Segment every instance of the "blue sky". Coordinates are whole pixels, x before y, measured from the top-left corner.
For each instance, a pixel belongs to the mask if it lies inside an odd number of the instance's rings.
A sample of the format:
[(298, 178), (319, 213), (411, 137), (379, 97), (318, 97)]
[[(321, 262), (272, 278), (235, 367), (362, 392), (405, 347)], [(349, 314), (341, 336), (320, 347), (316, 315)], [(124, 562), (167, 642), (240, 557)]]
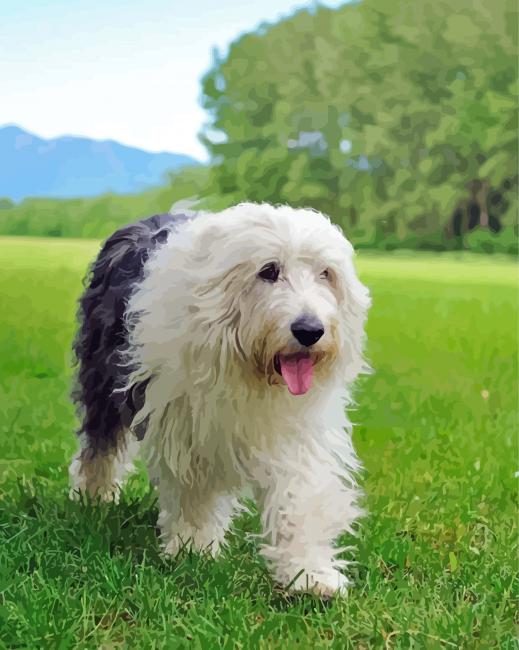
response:
[[(204, 160), (207, 154), (195, 137), (206, 117), (199, 104), (200, 78), (211, 65), (211, 50), (215, 45), (222, 52), (242, 32), (252, 30), (264, 21), (273, 22), (310, 3), (303, 0), (265, 0), (255, 5), (240, 0), (0, 0), (0, 124), (15, 123), (44, 137), (71, 134), (103, 139), (108, 138), (154, 151), (168, 150), (187, 153)], [(320, 4), (337, 7), (342, 1), (328, 0)]]

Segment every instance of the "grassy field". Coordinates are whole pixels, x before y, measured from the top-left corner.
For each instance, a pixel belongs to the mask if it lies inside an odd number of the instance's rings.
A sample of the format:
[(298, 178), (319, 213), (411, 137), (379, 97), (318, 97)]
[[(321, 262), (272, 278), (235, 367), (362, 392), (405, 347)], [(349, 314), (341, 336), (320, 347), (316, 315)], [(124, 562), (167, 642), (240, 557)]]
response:
[(156, 506), (143, 474), (133, 478), (120, 505), (88, 506), (68, 501), (66, 467), (75, 446), (73, 410), (68, 398), (75, 305), (86, 264), (98, 247), (92, 240), (0, 239), (0, 647), (11, 648), (444, 648), (513, 648), (516, 595), (517, 396), (517, 286), (514, 262), (495, 258), (361, 253), (357, 268), (375, 297), (369, 323), (369, 358), (377, 372), (358, 383), (355, 442), (366, 469), (364, 481), (368, 514), (357, 541), (357, 564), (350, 569), (355, 583), (349, 598), (326, 602), (311, 596), (290, 596), (273, 585), (247, 532), (257, 530), (257, 517), (242, 516), (231, 533), (229, 550), (217, 561), (187, 552), (175, 561), (160, 556), (155, 529)]

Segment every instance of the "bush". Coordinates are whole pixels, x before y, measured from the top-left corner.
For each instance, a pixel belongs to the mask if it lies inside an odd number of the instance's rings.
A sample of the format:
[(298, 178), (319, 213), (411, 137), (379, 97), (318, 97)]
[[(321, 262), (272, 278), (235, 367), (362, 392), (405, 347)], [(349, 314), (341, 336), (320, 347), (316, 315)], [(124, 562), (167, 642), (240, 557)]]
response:
[(470, 251), (482, 253), (503, 253), (517, 255), (519, 251), (517, 226), (508, 226), (501, 229), (497, 234), (487, 229), (478, 228), (468, 233), (464, 236), (464, 247)]
[(4, 200), (0, 200), (0, 235), (36, 236), (104, 239), (119, 227), (141, 218), (170, 210), (172, 205), (178, 201), (194, 197), (202, 196), (208, 187), (208, 171), (204, 166), (184, 169), (171, 175), (168, 185), (132, 195), (123, 195), (107, 194), (96, 197), (81, 199), (28, 198), (17, 204), (9, 204)]

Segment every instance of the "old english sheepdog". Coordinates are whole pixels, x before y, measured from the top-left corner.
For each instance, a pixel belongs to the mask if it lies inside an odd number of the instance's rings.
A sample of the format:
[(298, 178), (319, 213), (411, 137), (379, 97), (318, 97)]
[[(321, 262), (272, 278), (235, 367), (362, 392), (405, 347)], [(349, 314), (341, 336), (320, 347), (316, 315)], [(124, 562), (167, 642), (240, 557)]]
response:
[(79, 406), (81, 448), (70, 466), (72, 495), (83, 491), (103, 499), (116, 498), (137, 451), (144, 457), (152, 483), (158, 486), (159, 524), (165, 553), (176, 554), (184, 543), (217, 554), (245, 488), (254, 496), (261, 513), (264, 536), (261, 551), (276, 580), (292, 589), (330, 595), (348, 585), (335, 541), (340, 532), (349, 531), (360, 513), (356, 476), (359, 465), (351, 443), (351, 426), (346, 414), (352, 382), (366, 366), (362, 354), (365, 318), (371, 298), (354, 271), (352, 246), (326, 216), (313, 210), (244, 203), (216, 214), (158, 215), (116, 231), (105, 243), (94, 264), (79, 309), (81, 324), (75, 347), (79, 368), (75, 399)]

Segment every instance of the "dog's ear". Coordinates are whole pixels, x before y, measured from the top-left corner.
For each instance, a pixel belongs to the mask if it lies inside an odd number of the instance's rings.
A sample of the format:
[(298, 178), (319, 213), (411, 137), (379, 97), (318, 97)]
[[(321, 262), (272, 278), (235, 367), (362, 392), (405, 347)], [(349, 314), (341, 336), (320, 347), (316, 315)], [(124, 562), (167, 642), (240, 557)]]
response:
[(370, 293), (367, 287), (362, 284), (357, 274), (354, 262), (355, 254), (353, 246), (345, 236), (342, 230), (339, 226), (332, 224), (333, 227), (331, 241), (331, 245), (328, 253), (333, 269), (338, 280), (339, 288), (340, 293), (346, 308), (353, 310), (360, 317), (365, 316), (371, 304), (371, 300)]
[(364, 319), (372, 303), (370, 292), (368, 288), (361, 282), (357, 274), (354, 262), (354, 253), (345, 263), (345, 272), (347, 280), (347, 291), (350, 302), (359, 313), (364, 315)]
[(239, 300), (244, 284), (244, 279), (250, 275), (250, 262), (243, 262), (214, 275), (198, 286), (195, 293), (200, 318), (206, 318), (208, 326), (212, 329), (232, 324), (239, 316)]
[(366, 337), (365, 332), (365, 325), (367, 318), (367, 314), (372, 302), (369, 290), (360, 280), (357, 274), (354, 263), (354, 250), (350, 243), (345, 240), (347, 244), (338, 269), (343, 300), (341, 302), (342, 320), (342, 334), (345, 351), (345, 372), (347, 381), (353, 381), (360, 373), (365, 374), (372, 371), (370, 367), (363, 357), (363, 350)]

